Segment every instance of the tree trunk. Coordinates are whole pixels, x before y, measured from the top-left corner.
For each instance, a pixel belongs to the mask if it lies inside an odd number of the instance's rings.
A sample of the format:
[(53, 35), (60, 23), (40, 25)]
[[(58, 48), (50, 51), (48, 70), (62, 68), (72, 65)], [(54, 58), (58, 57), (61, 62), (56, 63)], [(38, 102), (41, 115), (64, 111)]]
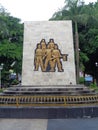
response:
[(78, 31), (77, 22), (75, 22), (75, 43), (76, 57), (76, 79), (78, 85), (79, 83), (79, 40)]

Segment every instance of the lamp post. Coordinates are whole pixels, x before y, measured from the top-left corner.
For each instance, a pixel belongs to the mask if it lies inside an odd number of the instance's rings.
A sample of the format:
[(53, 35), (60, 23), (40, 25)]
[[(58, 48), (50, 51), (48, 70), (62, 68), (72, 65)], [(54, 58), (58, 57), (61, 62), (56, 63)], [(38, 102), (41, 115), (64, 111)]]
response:
[(98, 62), (95, 62), (96, 67), (98, 67)]
[(95, 62), (96, 70), (96, 83), (98, 86), (98, 73), (97, 75), (98, 67), (98, 62)]
[(3, 68), (3, 65), (5, 64), (1, 63), (0, 68), (0, 89), (1, 87), (1, 72)]

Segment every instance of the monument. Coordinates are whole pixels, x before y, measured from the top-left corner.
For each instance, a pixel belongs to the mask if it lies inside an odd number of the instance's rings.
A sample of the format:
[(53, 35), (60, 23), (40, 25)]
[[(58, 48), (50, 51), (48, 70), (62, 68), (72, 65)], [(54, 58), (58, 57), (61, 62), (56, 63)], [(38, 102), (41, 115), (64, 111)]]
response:
[(37, 86), (41, 85), (42, 87), (47, 86), (47, 87), (50, 86), (52, 87), (52, 85), (69, 85), (71, 84), (76, 85), (75, 67), (74, 54), (73, 40), (72, 29), (72, 22), (70, 21), (37, 21), (33, 22), (25, 22), (24, 25), (24, 37), (23, 54), (23, 58), (22, 77), (22, 84), (23, 86), (27, 85), (32, 86)]
[(72, 21), (34, 21), (32, 22), (24, 22), (24, 40), (23, 49), (22, 78), (22, 82), (21, 86), (13, 86), (3, 91), (2, 95), (0, 95), (0, 105), (4, 107), (0, 107), (0, 118), (20, 118), (53, 119), (76, 118), (91, 117), (98, 117), (98, 94), (94, 90), (90, 90), (87, 86), (76, 84), (75, 64), (74, 51), (73, 39), (72, 30)]

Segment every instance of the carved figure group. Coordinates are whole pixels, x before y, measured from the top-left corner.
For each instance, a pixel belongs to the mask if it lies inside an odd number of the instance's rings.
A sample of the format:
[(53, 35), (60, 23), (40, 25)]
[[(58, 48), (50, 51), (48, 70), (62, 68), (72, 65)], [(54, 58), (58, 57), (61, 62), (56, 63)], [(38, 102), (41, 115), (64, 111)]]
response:
[(37, 71), (39, 70), (39, 67), (41, 67), (41, 70), (44, 72), (55, 72), (56, 66), (57, 66), (59, 72), (63, 72), (64, 71), (62, 67), (62, 63), (61, 58), (63, 58), (63, 61), (66, 61), (66, 54), (61, 54), (61, 52), (58, 47), (58, 45), (54, 43), (54, 39), (50, 39), (47, 45), (45, 39), (42, 39), (40, 43), (38, 43), (36, 48), (35, 51), (34, 64), (34, 68), (35, 66), (34, 70)]

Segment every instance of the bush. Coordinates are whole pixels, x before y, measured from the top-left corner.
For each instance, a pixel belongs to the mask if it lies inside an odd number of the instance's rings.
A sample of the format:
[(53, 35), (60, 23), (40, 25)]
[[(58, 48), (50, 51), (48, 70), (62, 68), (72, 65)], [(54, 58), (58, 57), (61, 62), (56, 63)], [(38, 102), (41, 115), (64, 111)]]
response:
[(79, 80), (79, 84), (84, 84), (85, 79), (83, 78), (85, 77), (80, 77)]
[(96, 83), (92, 83), (90, 86), (90, 88), (96, 89), (97, 87)]
[(16, 85), (19, 84), (19, 81), (15, 79), (11, 82), (12, 85)]

